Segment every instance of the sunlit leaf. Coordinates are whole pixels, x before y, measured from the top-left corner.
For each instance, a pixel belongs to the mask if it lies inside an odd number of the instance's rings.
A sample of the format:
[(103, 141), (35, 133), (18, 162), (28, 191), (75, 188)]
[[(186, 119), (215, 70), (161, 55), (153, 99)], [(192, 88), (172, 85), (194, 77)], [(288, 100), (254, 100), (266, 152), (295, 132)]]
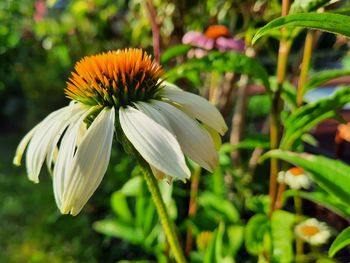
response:
[(304, 93), (305, 93), (313, 89), (318, 87), (322, 84), (330, 80), (340, 77), (345, 76), (349, 76), (350, 74), (350, 70), (340, 69), (336, 69), (334, 70), (327, 70), (315, 73), (307, 82), (304, 88)]
[(140, 232), (135, 230), (133, 226), (121, 222), (117, 220), (105, 219), (106, 220), (101, 220), (96, 222), (93, 224), (93, 228), (98, 232), (108, 236), (121, 238), (126, 240), (130, 242), (130, 243), (139, 244), (143, 239), (143, 237)]
[(164, 51), (161, 56), (161, 63), (163, 64), (167, 62), (171, 59), (178, 56), (185, 54), (192, 48), (194, 48), (190, 45), (181, 44), (177, 45), (172, 46)]
[(228, 249), (228, 254), (232, 256), (232, 255), (236, 255), (239, 250), (243, 244), (244, 238), (244, 226), (240, 225), (232, 225), (228, 227), (227, 228), (227, 232), (229, 248)]
[(345, 36), (350, 37), (350, 27), (348, 26), (350, 23), (350, 18), (349, 16), (332, 13), (300, 13), (296, 14), (293, 14), (275, 19), (270, 22), (263, 27), (259, 29), (253, 38), (252, 42), (254, 43), (263, 36), (267, 34), (276, 29), (287, 26), (290, 27), (302, 27), (316, 29), (333, 33), (340, 34)]
[(317, 125), (321, 122), (327, 119), (333, 118), (341, 120), (339, 115), (336, 110), (343, 107), (347, 103), (350, 101), (350, 88), (341, 88), (331, 96), (303, 106), (292, 112), (288, 118), (284, 121), (285, 130), (284, 134), (281, 140), (280, 148), (285, 149), (290, 149), (294, 142), (304, 134)]
[(350, 227), (348, 227), (342, 231), (333, 242), (330, 248), (329, 247), (328, 255), (331, 257), (333, 257), (337, 252), (343, 248), (348, 245), (350, 245)]
[(114, 212), (117, 214), (118, 218), (125, 222), (129, 222), (132, 221), (132, 215), (127, 203), (127, 201), (125, 196), (123, 193), (116, 191), (118, 192), (114, 192), (111, 197), (111, 206)]
[(261, 214), (256, 214), (252, 217), (251, 217), (246, 226), (245, 233), (245, 245), (247, 250), (250, 254), (257, 255), (263, 252), (264, 248), (264, 240), (265, 234), (267, 234), (270, 229), (270, 224), (267, 215)]
[(126, 182), (121, 189), (120, 192), (127, 196), (137, 196), (141, 194), (142, 192), (143, 178), (140, 176), (136, 176), (134, 177), (133, 177)]
[(330, 194), (332, 194), (334, 198), (339, 198), (345, 202), (349, 202), (347, 201), (350, 200), (350, 167), (344, 163), (340, 161), (327, 158), (326, 157), (303, 153), (296, 153), (288, 151), (278, 150), (272, 150), (263, 155), (261, 158), (262, 161), (269, 157), (281, 159), (294, 165), (302, 168), (309, 172), (314, 180), (316, 182), (326, 191)]
[(292, 262), (294, 257), (293, 248), (293, 240), (294, 236), (293, 234), (292, 227), (295, 222), (295, 215), (285, 211), (279, 210), (273, 213), (271, 219), (271, 225), (272, 245), (273, 249), (272, 256), (272, 262)]
[(332, 0), (296, 0), (292, 3), (289, 14), (290, 13), (301, 13), (315, 11), (319, 8), (327, 4)]
[(225, 226), (222, 222), (218, 225), (220, 226), (215, 230), (208, 247), (206, 251), (204, 259), (204, 263), (221, 262), (222, 262), (222, 252), (223, 238), (225, 227)]

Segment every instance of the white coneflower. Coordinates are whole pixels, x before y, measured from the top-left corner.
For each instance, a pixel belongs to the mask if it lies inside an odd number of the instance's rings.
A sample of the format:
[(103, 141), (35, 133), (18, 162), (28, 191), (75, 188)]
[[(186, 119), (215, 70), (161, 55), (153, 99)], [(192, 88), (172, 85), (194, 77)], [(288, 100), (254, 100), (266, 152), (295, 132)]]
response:
[(174, 178), (185, 180), (191, 176), (185, 161), (185, 155), (211, 172), (217, 164), (218, 156), (211, 136), (204, 126), (222, 135), (228, 129), (218, 110), (201, 97), (181, 90), (174, 85), (161, 80), (163, 69), (148, 55), (140, 49), (126, 49), (87, 57), (78, 62), (66, 88), (66, 94), (72, 101), (69, 105), (50, 114), (24, 137), (18, 147), (13, 163), (20, 165), (22, 156), (26, 148), (26, 165), (29, 179), (37, 183), (44, 160), (53, 176), (53, 185), (56, 203), (62, 213), (77, 215), (99, 185), (106, 171), (109, 161), (114, 133), (128, 150), (139, 155), (148, 162), (157, 178)]
[(302, 188), (307, 189), (311, 187), (312, 182), (308, 174), (306, 174), (304, 170), (301, 168), (297, 167), (293, 167), (288, 170), (279, 172), (278, 177), (278, 182), (280, 183), (284, 183), (293, 189), (300, 189)]
[(298, 237), (312, 245), (321, 245), (327, 243), (327, 242), (331, 235), (331, 232), (329, 228), (326, 223), (318, 221), (318, 220), (314, 218), (310, 218), (302, 222), (295, 227), (295, 233)]

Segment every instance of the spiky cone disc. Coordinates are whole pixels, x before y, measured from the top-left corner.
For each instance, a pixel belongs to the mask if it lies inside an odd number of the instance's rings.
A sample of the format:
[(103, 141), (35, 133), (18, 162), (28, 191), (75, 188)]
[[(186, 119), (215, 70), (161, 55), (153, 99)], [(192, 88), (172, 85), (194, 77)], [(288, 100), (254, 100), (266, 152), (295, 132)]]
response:
[(124, 50), (111, 51), (92, 56), (88, 56), (79, 61), (75, 67), (75, 71), (69, 79), (65, 93), (70, 99), (75, 100), (87, 105), (96, 105), (113, 107), (118, 108), (122, 106), (124, 107), (138, 101), (145, 101), (156, 98), (161, 85), (160, 77), (163, 73), (161, 66), (155, 62), (152, 58), (140, 49), (122, 49)]

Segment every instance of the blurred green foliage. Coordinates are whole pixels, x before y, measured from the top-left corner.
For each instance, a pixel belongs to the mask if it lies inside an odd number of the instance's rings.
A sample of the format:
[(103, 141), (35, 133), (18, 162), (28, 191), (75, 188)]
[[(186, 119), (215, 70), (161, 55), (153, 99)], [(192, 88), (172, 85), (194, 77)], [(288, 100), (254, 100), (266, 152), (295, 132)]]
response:
[[(117, 144), (113, 148), (111, 162), (102, 184), (78, 217), (60, 216), (54, 202), (50, 175), (42, 173), (40, 184), (34, 185), (26, 179), (24, 168), (12, 168), (11, 159), (22, 134), (50, 112), (69, 102), (64, 95), (64, 88), (76, 61), (87, 55), (109, 50), (130, 47), (140, 47), (152, 53), (152, 33), (149, 16), (144, 0), (1, 0), (0, 8), (0, 169), (0, 262), (29, 263), (54, 262), (169, 262), (169, 251), (151, 199), (134, 161), (124, 154)], [(265, 163), (250, 171), (251, 156), (257, 148), (267, 149), (270, 143), (268, 134), (260, 132), (272, 105), (270, 93), (250, 97), (245, 112), (244, 138), (236, 145), (225, 143), (221, 146), (219, 166), (212, 174), (202, 171), (199, 187), (197, 214), (188, 217), (188, 204), (190, 196), (190, 183), (174, 182), (171, 187), (162, 181), (163, 193), (170, 213), (178, 228), (180, 236), (184, 239), (187, 228), (191, 228), (193, 236), (192, 249), (188, 256), (192, 262), (253, 262), (265, 260), (265, 255), (270, 254), (277, 263), (282, 257), (285, 262), (293, 259), (293, 234), (294, 214), (279, 209), (272, 218), (268, 218), (269, 197), (265, 194), (268, 190), (268, 171)], [(256, 30), (270, 20), (279, 16), (281, 7), (279, 0), (240, 0), (234, 1), (216, 0), (153, 0), (159, 25), (163, 67), (167, 70), (169, 79), (179, 81), (184, 89), (206, 94), (216, 75), (219, 86), (224, 86), (228, 71), (251, 76), (247, 84), (263, 83), (274, 92), (277, 88), (276, 79), (268, 78), (276, 68), (275, 57), (278, 52), (276, 39), (263, 39), (255, 46), (256, 58), (232, 52), (221, 53), (211, 50), (205, 58), (188, 60), (186, 53), (192, 47), (180, 45), (183, 34), (191, 29), (202, 32), (211, 24), (225, 24), (233, 34), (246, 39), (248, 45)], [(297, 149), (302, 148), (301, 141), (308, 130), (313, 128), (319, 114), (327, 108), (331, 115), (346, 102), (347, 98), (321, 102), (305, 106), (295, 113), (295, 87), (290, 82), (284, 82), (281, 97), (285, 103), (282, 113), (282, 121), (289, 124), (289, 130), (298, 135), (294, 141)], [(347, 206), (334, 197), (328, 198), (316, 192), (304, 192), (304, 197), (337, 212), (342, 215), (348, 215)], [(303, 40), (295, 37), (292, 60), (298, 61)], [(232, 166), (232, 154), (237, 149), (241, 152), (242, 158), (240, 165)], [(226, 116), (228, 122), (234, 113), (234, 103), (231, 103)], [(311, 0), (307, 3), (318, 2), (324, 4), (330, 1)], [(304, 1), (295, 1), (297, 10)], [(190, 162), (191, 167), (194, 172), (198, 168)], [(292, 206), (287, 202), (287, 209), (292, 211)], [(290, 63), (289, 67), (293, 72), (295, 66)], [(323, 41), (327, 47), (334, 44)], [(282, 37), (277, 31), (274, 38)], [(307, 111), (314, 112), (307, 117)]]

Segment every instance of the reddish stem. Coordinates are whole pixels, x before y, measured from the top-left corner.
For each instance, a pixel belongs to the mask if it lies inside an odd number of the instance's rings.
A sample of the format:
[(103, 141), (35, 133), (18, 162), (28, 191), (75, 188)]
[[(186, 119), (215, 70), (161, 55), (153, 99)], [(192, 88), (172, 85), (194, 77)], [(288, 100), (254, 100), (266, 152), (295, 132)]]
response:
[(149, 15), (152, 29), (153, 45), (154, 55), (155, 59), (159, 64), (160, 62), (160, 36), (159, 25), (157, 22), (157, 14), (154, 6), (152, 0), (147, 0), (146, 3), (147, 8)]

